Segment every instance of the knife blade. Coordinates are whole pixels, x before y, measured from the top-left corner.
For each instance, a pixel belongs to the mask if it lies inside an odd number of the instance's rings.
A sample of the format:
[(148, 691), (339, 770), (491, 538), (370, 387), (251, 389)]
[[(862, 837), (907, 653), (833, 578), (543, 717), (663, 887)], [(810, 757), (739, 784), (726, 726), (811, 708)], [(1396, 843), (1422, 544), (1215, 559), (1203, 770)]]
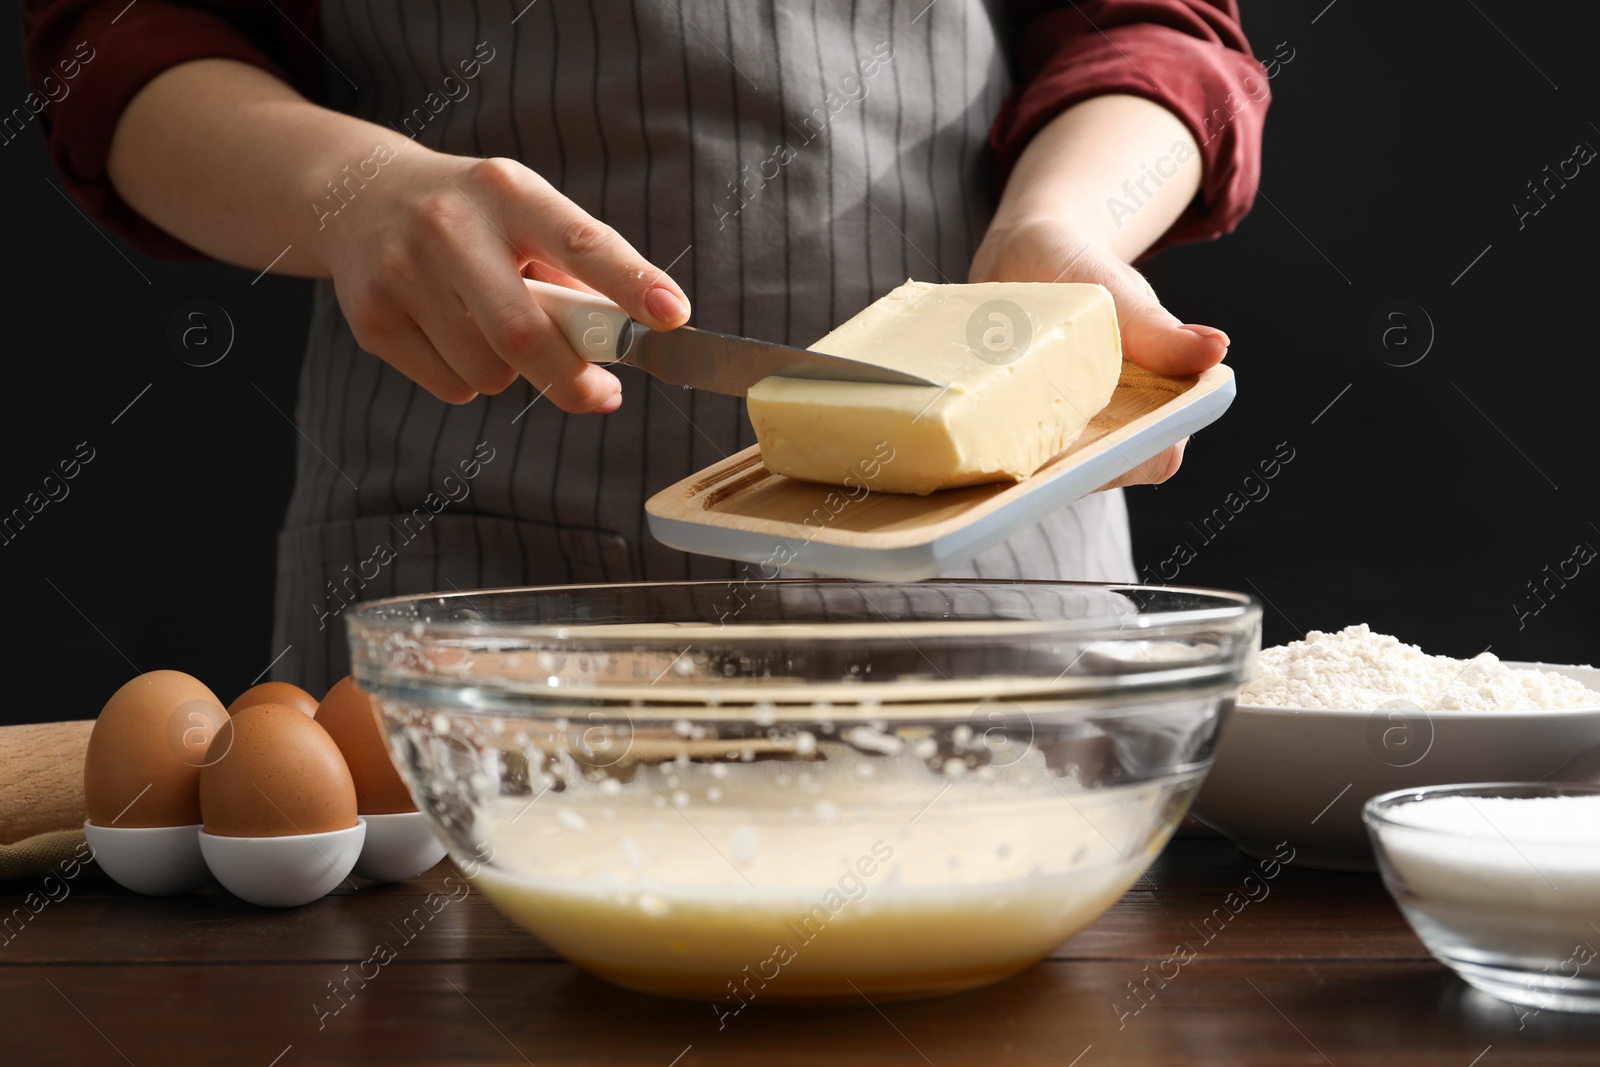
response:
[(684, 326), (668, 331), (654, 331), (634, 321), (621, 308), (604, 298), (535, 280), (525, 280), (531, 296), (563, 330), (576, 352), (595, 363), (622, 363), (633, 366), (664, 382), (734, 396), (745, 396), (752, 385), (769, 376), (943, 388), (936, 383), (916, 375), (852, 359)]

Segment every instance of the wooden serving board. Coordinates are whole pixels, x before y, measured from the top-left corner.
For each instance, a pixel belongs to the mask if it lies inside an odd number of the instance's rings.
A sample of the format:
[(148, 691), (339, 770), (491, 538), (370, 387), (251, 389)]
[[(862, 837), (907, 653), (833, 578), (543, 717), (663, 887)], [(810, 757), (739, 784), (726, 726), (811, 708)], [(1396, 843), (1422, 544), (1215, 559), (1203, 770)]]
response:
[(912, 581), (937, 576), (1127, 472), (1221, 416), (1236, 395), (1233, 372), (1222, 364), (1193, 377), (1160, 376), (1125, 361), (1113, 398), (1071, 446), (1025, 480), (943, 490), (925, 496), (872, 492), (850, 498), (842, 487), (802, 481), (771, 473), (762, 464), (759, 446), (747, 448), (653, 496), (646, 505), (651, 532), (659, 541), (681, 550), (751, 563), (751, 578), (774, 578), (780, 568), (867, 580)]

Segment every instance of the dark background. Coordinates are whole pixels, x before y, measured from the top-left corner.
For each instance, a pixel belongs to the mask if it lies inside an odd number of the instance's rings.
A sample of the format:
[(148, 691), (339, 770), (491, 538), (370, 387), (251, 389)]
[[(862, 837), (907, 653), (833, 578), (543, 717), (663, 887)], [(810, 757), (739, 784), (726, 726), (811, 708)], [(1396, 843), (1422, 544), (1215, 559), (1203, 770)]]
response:
[[(1596, 659), (1600, 562), (1534, 600), (1527, 586), (1554, 573), (1582, 542), (1600, 549), (1593, 466), (1595, 273), (1588, 258), (1600, 210), (1600, 164), (1585, 167), (1520, 226), (1512, 203), (1581, 141), (1600, 149), (1591, 26), (1555, 21), (1550, 6), (1491, 1), (1415, 4), (1246, 2), (1244, 23), (1259, 57), (1291, 57), (1274, 69), (1262, 197), (1236, 234), (1220, 242), (1171, 250), (1147, 266), (1157, 289), (1178, 316), (1228, 330), (1241, 394), (1226, 419), (1194, 438), (1183, 473), (1167, 486), (1130, 492), (1139, 564), (1153, 577), (1250, 591), (1267, 602), (1267, 643), (1361, 621), (1438, 653), (1582, 663)], [(134, 671), (176, 667), (201, 677), (226, 701), (268, 668), (275, 536), (289, 488), (295, 377), (308, 317), (306, 284), (220, 266), (155, 263), (112, 242), (64, 198), (35, 132), (0, 146), (0, 180), (13, 265), (5, 305), (7, 402), (0, 428), (0, 512), (8, 512), (86, 440), (95, 457), (0, 554), (10, 617), (0, 723), (90, 717)], [(186, 366), (168, 345), (168, 321), (190, 300), (210, 301), (231, 317), (236, 340), (213, 367)], [(19, 102), (27, 91), (16, 24), (0, 42), (0, 90)], [(1294, 454), (1269, 482), (1245, 482), (1285, 444)]]

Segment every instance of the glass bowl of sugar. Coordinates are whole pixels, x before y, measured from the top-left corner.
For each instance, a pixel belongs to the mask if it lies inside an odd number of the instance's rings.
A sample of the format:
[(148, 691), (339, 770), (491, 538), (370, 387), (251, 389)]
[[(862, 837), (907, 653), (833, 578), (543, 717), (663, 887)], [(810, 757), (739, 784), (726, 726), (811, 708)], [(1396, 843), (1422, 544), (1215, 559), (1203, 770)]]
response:
[(1600, 784), (1491, 783), (1441, 786), (1392, 792), (1369, 799), (1363, 813), (1385, 883), (1412, 927), (1429, 951), (1469, 984), (1500, 999), (1535, 1009), (1600, 1013)]

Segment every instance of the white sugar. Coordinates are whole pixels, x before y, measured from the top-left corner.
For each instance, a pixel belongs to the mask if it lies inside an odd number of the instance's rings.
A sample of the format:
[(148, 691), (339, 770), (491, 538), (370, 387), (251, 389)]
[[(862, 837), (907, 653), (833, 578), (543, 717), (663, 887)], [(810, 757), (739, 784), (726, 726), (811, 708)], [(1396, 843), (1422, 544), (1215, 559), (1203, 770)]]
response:
[(1522, 845), (1589, 845), (1595, 850), (1584, 858), (1600, 876), (1600, 795), (1536, 797), (1471, 797), (1446, 795), (1394, 806), (1384, 812), (1388, 821), (1411, 827), (1438, 831), (1473, 839), (1485, 839)]
[(1261, 651), (1255, 678), (1241, 689), (1240, 702), (1251, 705), (1313, 709), (1377, 710), (1384, 707), (1412, 705), (1421, 710), (1527, 710), (1600, 707), (1600, 695), (1576, 680), (1554, 672), (1509, 667), (1487, 651), (1467, 661), (1429, 654), (1392, 636), (1375, 633), (1364, 623), (1333, 633), (1310, 631), (1303, 640)]
[(1384, 853), (1400, 883), (1397, 893), (1413, 920), (1426, 923), (1435, 952), (1445, 940), (1481, 951), (1512, 955), (1541, 954), (1559, 961), (1577, 944), (1600, 944), (1600, 851), (1600, 795), (1532, 798), (1438, 797), (1390, 807), (1380, 834)]

